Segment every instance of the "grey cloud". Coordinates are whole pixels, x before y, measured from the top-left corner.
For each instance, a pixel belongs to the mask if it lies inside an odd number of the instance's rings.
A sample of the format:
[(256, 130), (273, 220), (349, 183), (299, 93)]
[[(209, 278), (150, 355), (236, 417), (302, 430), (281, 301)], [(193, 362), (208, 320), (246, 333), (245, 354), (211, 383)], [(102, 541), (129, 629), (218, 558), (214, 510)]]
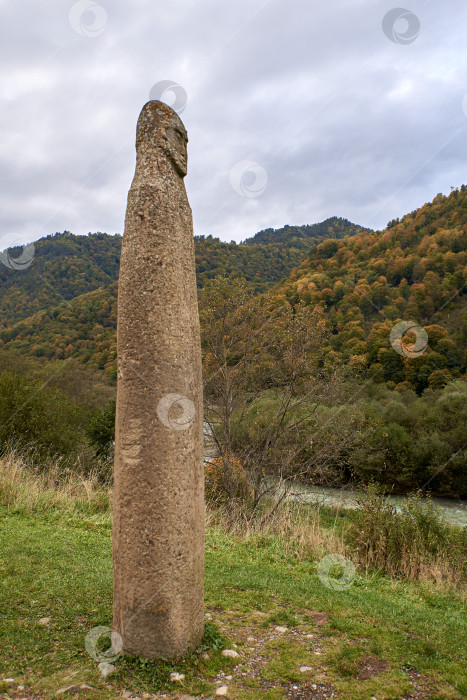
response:
[[(395, 5), (385, 0), (332, 0), (328, 3), (276, 0), (225, 4), (212, 0), (179, 0), (161, 5), (148, 0), (100, 2), (107, 12), (107, 25), (98, 37), (81, 36), (71, 28), (67, 17), (73, 2), (52, 0), (45, 6), (26, 0), (21, 3), (0, 3), (0, 127), (4, 138), (0, 146), (0, 233), (17, 232), (35, 238), (57, 230), (122, 232), (128, 186), (134, 169), (134, 137), (137, 116), (155, 82), (170, 79), (183, 85), (189, 100), (182, 117), (190, 137), (187, 187), (194, 215), (195, 233), (240, 240), (264, 227), (315, 222), (336, 214), (376, 229), (465, 180), (467, 114), (462, 111), (462, 100), (467, 91), (464, 57), (465, 2), (451, 0), (449, 7), (413, 0), (409, 7), (420, 19), (420, 35), (411, 45), (402, 46), (389, 41), (381, 29), (382, 17)], [(238, 161), (256, 161), (267, 172), (267, 187), (259, 197), (243, 197), (230, 186), (229, 173)]]

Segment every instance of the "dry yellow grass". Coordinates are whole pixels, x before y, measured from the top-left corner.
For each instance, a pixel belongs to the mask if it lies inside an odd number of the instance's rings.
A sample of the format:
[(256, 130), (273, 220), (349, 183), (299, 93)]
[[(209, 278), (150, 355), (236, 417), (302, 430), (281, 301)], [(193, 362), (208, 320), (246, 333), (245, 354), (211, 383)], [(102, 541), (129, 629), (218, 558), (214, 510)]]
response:
[(31, 513), (55, 510), (62, 512), (84, 511), (93, 512), (111, 512), (111, 488), (100, 485), (96, 476), (92, 474), (85, 478), (70, 469), (64, 469), (59, 459), (51, 460), (46, 470), (40, 470), (28, 461), (27, 456), (16, 450), (12, 449), (0, 456), (0, 503), (10, 510)]
[[(363, 521), (349, 516), (341, 517), (337, 508), (333, 516), (327, 508), (323, 519), (321, 506), (286, 500), (279, 504), (265, 500), (261, 509), (252, 517), (241, 502), (219, 505), (207, 504), (206, 525), (208, 531), (229, 534), (256, 549), (267, 546), (300, 560), (319, 560), (330, 552), (350, 558), (362, 573), (379, 572), (392, 577), (425, 582), (440, 592), (455, 590), (465, 601), (466, 547), (465, 534), (428, 518), (418, 530), (414, 531), (409, 518), (409, 531), (405, 519), (387, 512), (383, 501), (378, 512), (378, 503), (367, 504), (363, 511)], [(95, 522), (111, 524), (112, 488), (101, 484), (96, 473), (84, 477), (70, 469), (65, 469), (60, 460), (50, 461), (46, 469), (36, 469), (24, 453), (12, 449), (0, 457), (0, 504), (11, 511), (28, 514), (39, 513), (58, 513), (90, 518)], [(433, 538), (440, 527), (439, 540)]]
[(214, 507), (208, 507), (207, 514), (208, 525), (241, 538), (252, 545), (261, 544), (262, 540), (276, 540), (283, 548), (286, 554), (292, 553), (295, 558), (305, 560), (320, 558), (330, 552), (346, 555), (349, 551), (344, 542), (343, 531), (338, 529), (335, 523), (329, 527), (323, 527), (320, 514), (320, 507), (309, 505), (290, 500), (282, 502), (278, 508), (271, 500), (265, 505), (260, 513), (254, 519), (246, 518), (243, 508), (234, 505)]

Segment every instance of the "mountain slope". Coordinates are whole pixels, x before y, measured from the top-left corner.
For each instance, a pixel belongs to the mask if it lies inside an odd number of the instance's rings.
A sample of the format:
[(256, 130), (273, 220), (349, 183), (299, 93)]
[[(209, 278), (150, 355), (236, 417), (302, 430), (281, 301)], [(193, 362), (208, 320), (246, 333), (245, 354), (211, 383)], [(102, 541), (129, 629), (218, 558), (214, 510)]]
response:
[[(439, 195), (416, 211), (390, 223), (384, 232), (365, 231), (342, 239), (326, 239), (314, 245), (309, 256), (282, 282), (278, 283), (270, 291), (293, 305), (299, 301), (323, 307), (329, 332), (326, 348), (328, 361), (342, 363), (350, 368), (354, 375), (386, 383), (390, 386), (410, 387), (420, 392), (426, 388), (444, 386), (451, 378), (465, 375), (467, 336), (467, 187), (463, 186), (446, 197)], [(115, 377), (116, 283), (110, 283), (96, 290), (41, 311), (0, 331), (0, 344), (7, 349), (46, 358), (75, 357)], [(197, 240), (198, 275), (212, 276), (217, 271), (239, 271), (251, 261), (241, 262), (246, 251), (255, 250), (261, 275), (272, 277), (285, 269), (291, 260), (277, 244), (224, 244), (214, 238)], [(414, 357), (396, 351), (390, 342), (390, 332), (400, 320), (413, 322), (425, 328), (430, 343)], [(269, 245), (286, 256), (273, 262), (260, 252)], [(108, 273), (96, 263), (95, 276)], [(246, 274), (253, 274), (254, 266)], [(268, 270), (267, 260), (273, 267)]]
[[(52, 308), (65, 301), (115, 281), (118, 276), (121, 242), (121, 238), (102, 233), (90, 234), (86, 236), (76, 236), (68, 232), (44, 237), (35, 243), (35, 255), (31, 264), (26, 270), (14, 270), (0, 264), (0, 328), (4, 328), (41, 310)], [(9, 251), (13, 259), (20, 255), (21, 249)]]
[(371, 230), (355, 224), (344, 218), (340, 217), (331, 217), (322, 222), (310, 225), (296, 226), (287, 225), (282, 228), (276, 229), (271, 228), (260, 231), (252, 237), (245, 240), (244, 244), (251, 245), (261, 243), (267, 243), (276, 242), (292, 244), (300, 248), (308, 248), (308, 240), (313, 239), (316, 241), (328, 238), (340, 238)]
[(117, 282), (108, 285), (51, 308), (39, 312), (9, 328), (0, 331), (0, 347), (20, 353), (50, 360), (59, 359), (76, 358), (94, 368), (103, 370), (113, 379), (116, 375), (116, 332), (117, 310)]
[[(40, 311), (53, 308), (63, 301), (67, 301), (116, 281), (118, 277), (122, 236), (99, 233), (77, 236), (67, 232), (46, 236), (35, 243), (35, 256), (30, 266), (22, 270), (10, 269), (4, 265), (0, 265), (0, 328), (5, 328)], [(195, 237), (195, 252), (198, 284), (201, 288), (205, 281), (221, 273), (236, 273), (255, 283), (256, 292), (262, 291), (286, 277), (304, 259), (312, 244), (319, 241), (327, 227), (322, 223), (307, 227), (288, 227), (291, 231), (302, 229), (308, 234), (306, 238), (284, 236), (281, 229), (267, 236), (267, 241), (246, 244), (226, 243), (217, 238), (200, 236)], [(362, 228), (343, 220), (339, 230), (350, 235)], [(10, 250), (11, 257), (16, 258), (22, 253), (20, 248)]]
[[(465, 350), (467, 343), (467, 187), (463, 185), (448, 196), (439, 195), (419, 209), (391, 223), (386, 231), (363, 233), (341, 241), (331, 239), (314, 246), (309, 257), (292, 273), (287, 281), (274, 290), (294, 304), (299, 300), (323, 306), (331, 335), (328, 342), (329, 353), (364, 374), (395, 385), (405, 382), (420, 391), (429, 386), (443, 385), (450, 377), (464, 373), (466, 368)], [(389, 336), (396, 323), (401, 320), (410, 321), (425, 327), (429, 340), (428, 347), (414, 358), (394, 351)]]

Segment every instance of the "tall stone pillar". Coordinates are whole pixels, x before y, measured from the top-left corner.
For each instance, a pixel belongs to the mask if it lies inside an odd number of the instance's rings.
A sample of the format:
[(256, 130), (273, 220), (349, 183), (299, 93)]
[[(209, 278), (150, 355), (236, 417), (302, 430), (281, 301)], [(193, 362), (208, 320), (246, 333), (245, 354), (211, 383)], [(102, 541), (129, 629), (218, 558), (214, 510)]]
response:
[(192, 218), (183, 179), (187, 171), (187, 133), (179, 117), (170, 107), (158, 101), (150, 101), (143, 108), (138, 121), (136, 143), (137, 158), (135, 176), (129, 190), (119, 278), (117, 340), (118, 366), (115, 452), (113, 537), (114, 593), (113, 630), (121, 636), (123, 653), (140, 655), (145, 658), (180, 656), (200, 643), (204, 629), (203, 581), (204, 577), (204, 491), (201, 357)]

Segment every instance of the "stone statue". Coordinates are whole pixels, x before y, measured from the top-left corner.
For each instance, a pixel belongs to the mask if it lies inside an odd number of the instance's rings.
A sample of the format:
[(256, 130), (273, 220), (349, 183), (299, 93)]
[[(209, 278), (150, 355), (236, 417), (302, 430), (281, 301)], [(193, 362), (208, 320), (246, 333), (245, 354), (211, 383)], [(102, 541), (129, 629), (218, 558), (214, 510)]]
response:
[(183, 179), (187, 171), (187, 133), (178, 115), (164, 103), (150, 100), (142, 109), (137, 125), (135, 174), (128, 196), (119, 278), (117, 340), (118, 361), (113, 524), (114, 600), (113, 631), (121, 636), (122, 652), (147, 658), (180, 656), (200, 643), (204, 630), (204, 488), (201, 354), (192, 218)]

